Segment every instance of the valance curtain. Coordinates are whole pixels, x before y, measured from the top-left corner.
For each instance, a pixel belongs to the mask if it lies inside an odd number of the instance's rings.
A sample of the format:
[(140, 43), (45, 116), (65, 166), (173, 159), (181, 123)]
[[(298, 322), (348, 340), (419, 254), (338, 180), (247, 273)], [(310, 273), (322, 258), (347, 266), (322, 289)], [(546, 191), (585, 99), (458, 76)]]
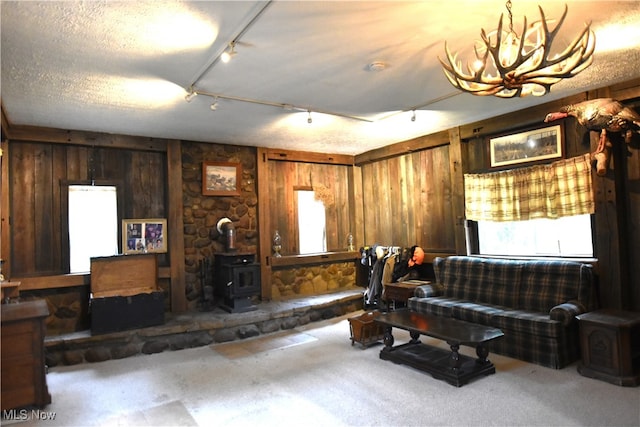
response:
[(589, 154), (559, 161), (548, 164), (484, 174), (464, 174), (465, 192), (465, 207), (466, 219), (488, 221), (516, 221), (543, 218), (555, 218), (594, 213), (595, 207), (592, 185), (591, 163)]

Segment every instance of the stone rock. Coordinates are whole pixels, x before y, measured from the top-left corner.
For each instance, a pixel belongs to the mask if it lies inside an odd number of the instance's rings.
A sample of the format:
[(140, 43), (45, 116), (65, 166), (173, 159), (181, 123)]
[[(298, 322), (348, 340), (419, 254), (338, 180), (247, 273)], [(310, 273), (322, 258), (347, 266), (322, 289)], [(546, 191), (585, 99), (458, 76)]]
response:
[(260, 331), (263, 333), (268, 333), (278, 331), (280, 328), (280, 321), (278, 320), (270, 320), (263, 322), (260, 326)]
[(63, 360), (65, 365), (71, 365), (80, 364), (84, 362), (84, 359), (82, 351), (77, 350), (75, 351), (70, 351), (64, 352), (63, 356)]
[(248, 325), (239, 327), (237, 331), (237, 333), (238, 337), (242, 339), (256, 336), (260, 335), (260, 332), (257, 326), (252, 324), (253, 325)]
[(282, 330), (286, 330), (295, 328), (298, 324), (298, 319), (294, 317), (283, 318), (281, 325)]
[(120, 346), (116, 346), (111, 348), (111, 359), (120, 359), (130, 357), (140, 353), (139, 345), (131, 344)]
[(231, 329), (223, 329), (216, 331), (214, 334), (214, 341), (220, 343), (234, 341), (236, 337), (235, 331)]
[(145, 354), (151, 354), (158, 353), (162, 352), (168, 348), (169, 348), (169, 344), (165, 341), (156, 340), (152, 341), (145, 342), (142, 348), (141, 352)]

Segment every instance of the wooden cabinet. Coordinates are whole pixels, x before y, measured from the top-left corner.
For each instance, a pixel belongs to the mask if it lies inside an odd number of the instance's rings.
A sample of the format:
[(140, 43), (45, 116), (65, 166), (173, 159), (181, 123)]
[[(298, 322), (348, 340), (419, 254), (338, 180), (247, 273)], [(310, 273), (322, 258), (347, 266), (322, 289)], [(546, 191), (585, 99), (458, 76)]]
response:
[(37, 300), (18, 303), (3, 304), (1, 310), (1, 410), (5, 410), (30, 406), (42, 408), (51, 402), (51, 397), (48, 391), (46, 380), (44, 346), (45, 326), (44, 321), (49, 313), (45, 300)]
[(577, 316), (579, 320), (582, 356), (582, 361), (577, 370), (585, 376), (603, 380), (620, 386), (640, 386), (640, 313), (603, 309)]

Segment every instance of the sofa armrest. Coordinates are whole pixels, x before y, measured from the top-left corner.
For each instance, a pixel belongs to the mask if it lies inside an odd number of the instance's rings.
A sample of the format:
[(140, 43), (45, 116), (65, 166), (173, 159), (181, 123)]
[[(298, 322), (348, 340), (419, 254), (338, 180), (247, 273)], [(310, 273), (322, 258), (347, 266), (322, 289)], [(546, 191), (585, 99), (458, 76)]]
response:
[(414, 292), (415, 297), (423, 298), (439, 296), (443, 294), (443, 286), (433, 283), (429, 284), (421, 285), (417, 286)]
[(568, 302), (560, 304), (554, 307), (550, 311), (550, 319), (560, 321), (566, 326), (570, 325), (574, 320), (576, 315), (586, 312), (584, 306), (578, 301), (573, 300)]

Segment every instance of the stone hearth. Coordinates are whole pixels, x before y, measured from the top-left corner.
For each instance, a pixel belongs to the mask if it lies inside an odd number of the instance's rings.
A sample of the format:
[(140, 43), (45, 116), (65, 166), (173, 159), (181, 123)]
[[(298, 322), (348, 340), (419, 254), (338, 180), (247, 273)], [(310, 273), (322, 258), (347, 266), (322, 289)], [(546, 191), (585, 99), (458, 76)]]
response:
[(357, 289), (316, 296), (305, 297), (281, 301), (260, 302), (255, 311), (243, 313), (229, 313), (219, 308), (208, 312), (193, 312), (178, 314), (166, 313), (165, 324), (152, 327), (92, 336), (90, 330), (63, 335), (45, 337), (46, 361), (48, 366), (71, 365), (98, 362), (113, 359), (119, 359), (144, 354), (151, 354), (238, 340), (289, 329), (316, 321), (332, 318), (360, 310), (363, 305), (363, 289)]

